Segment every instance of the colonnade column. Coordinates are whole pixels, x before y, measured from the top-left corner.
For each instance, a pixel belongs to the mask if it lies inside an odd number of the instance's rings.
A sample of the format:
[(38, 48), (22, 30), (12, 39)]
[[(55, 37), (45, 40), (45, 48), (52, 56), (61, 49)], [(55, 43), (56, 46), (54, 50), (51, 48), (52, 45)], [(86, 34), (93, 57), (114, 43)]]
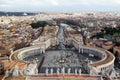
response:
[(77, 69), (75, 67), (75, 75), (77, 75)]
[(46, 68), (45, 71), (46, 75), (48, 75), (48, 68)]
[(83, 47), (81, 46), (84, 46), (79, 43), (79, 45), (78, 43), (79, 47), (78, 52), (83, 54)]

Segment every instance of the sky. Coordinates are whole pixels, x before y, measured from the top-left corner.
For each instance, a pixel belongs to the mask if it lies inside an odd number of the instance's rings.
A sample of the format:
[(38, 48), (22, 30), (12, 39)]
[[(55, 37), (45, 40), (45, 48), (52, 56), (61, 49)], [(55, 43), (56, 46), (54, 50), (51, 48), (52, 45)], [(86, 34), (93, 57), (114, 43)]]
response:
[(87, 11), (114, 11), (112, 12), (116, 11), (120, 11), (120, 0), (0, 0), (0, 11), (11, 11), (22, 12), (20, 11), (25, 12), (72, 12)]

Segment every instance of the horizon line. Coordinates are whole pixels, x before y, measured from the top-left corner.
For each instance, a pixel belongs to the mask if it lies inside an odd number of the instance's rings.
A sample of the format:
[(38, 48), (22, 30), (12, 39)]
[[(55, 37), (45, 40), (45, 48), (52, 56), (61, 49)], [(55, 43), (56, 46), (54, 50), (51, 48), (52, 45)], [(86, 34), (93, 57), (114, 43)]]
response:
[(85, 13), (90, 12), (99, 12), (108, 13), (106, 12), (116, 13), (116, 12), (120, 13), (120, 11), (99, 11), (95, 10), (91, 11), (85, 11), (87, 10), (83, 11), (14, 11), (10, 10), (12, 11), (8, 10), (9, 11), (5, 10), (6, 11), (0, 10), (0, 12), (17, 12), (30, 13), (74, 13), (87, 12)]

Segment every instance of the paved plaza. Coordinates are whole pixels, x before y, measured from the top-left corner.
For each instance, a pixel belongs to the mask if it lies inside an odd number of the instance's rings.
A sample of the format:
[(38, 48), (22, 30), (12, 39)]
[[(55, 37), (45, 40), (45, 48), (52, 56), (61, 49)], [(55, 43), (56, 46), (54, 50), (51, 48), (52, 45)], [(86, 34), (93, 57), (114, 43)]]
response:
[(57, 69), (59, 68), (60, 69), (60, 73), (63, 71), (61, 71), (64, 66), (65, 70), (65, 73), (67, 73), (69, 68), (71, 68), (70, 74), (71, 73), (75, 73), (75, 69), (77, 69), (77, 74), (78, 72), (78, 70), (81, 69), (82, 71), (82, 73), (88, 73), (86, 72), (85, 71), (84, 66), (87, 66), (87, 60), (96, 61), (101, 60), (98, 58), (94, 58), (90, 57), (89, 58), (87, 54), (83, 54), (79, 53), (76, 51), (69, 50), (65, 51), (59, 50), (53, 50), (55, 51), (51, 50), (53, 51), (47, 51), (45, 54), (45, 59), (42, 65), (41, 69), (39, 69), (40, 71), (40, 73), (45, 73), (46, 68), (47, 69), (49, 70), (48, 73), (50, 73), (51, 68), (53, 69), (53, 73), (57, 73)]

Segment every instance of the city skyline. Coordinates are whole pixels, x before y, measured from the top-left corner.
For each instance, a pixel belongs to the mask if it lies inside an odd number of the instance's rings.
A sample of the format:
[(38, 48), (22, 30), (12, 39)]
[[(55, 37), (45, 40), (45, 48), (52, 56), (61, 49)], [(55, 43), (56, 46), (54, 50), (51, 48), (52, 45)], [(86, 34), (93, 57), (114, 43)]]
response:
[(40, 12), (38, 11), (43, 12), (72, 12), (87, 11), (108, 11), (119, 12), (120, 8), (119, 9), (120, 5), (120, 1), (118, 0), (43, 0), (45, 1), (39, 0), (12, 0), (14, 1), (6, 0), (0, 0), (1, 4), (0, 2), (0, 11), (10, 11), (15, 12), (13, 11), (19, 12), (23, 11), (30, 12)]
[[(100, 0), (93, 2), (86, 0), (73, 0), (76, 2), (66, 0), (64, 1), (52, 0), (53, 2), (46, 0), (39, 2), (42, 0), (24, 0), (26, 1), (20, 0), (12, 0), (13, 2), (6, 0), (0, 0), (0, 75), (0, 80), (59, 80), (64, 80), (62, 79), (69, 80), (120, 80), (120, 13), (118, 8), (120, 4), (118, 0), (113, 1), (109, 0), (109, 3), (107, 2), (108, 0)], [(3, 12), (1, 9), (5, 9)], [(108, 6), (114, 7), (112, 8)], [(85, 11), (82, 10), (87, 10)]]

